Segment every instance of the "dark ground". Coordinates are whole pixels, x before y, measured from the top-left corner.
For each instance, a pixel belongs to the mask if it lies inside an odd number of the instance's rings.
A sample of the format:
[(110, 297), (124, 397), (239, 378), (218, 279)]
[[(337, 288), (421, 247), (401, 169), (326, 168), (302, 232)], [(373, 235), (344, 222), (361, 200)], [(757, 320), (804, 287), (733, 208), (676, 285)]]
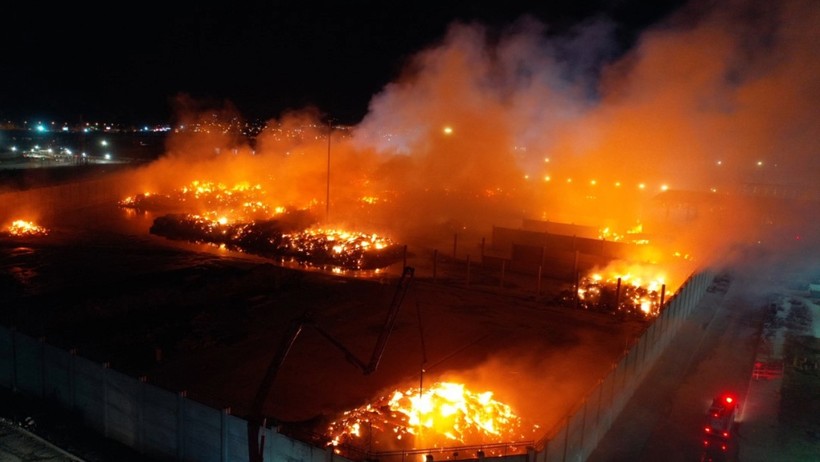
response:
[[(189, 398), (244, 417), (290, 322), (309, 313), (315, 324), (334, 336), (351, 354), (366, 362), (372, 353), (397, 286), (401, 263), (379, 272), (334, 274), (283, 267), (274, 261), (202, 245), (168, 240), (147, 232), (155, 217), (149, 213), (137, 214), (111, 204), (61, 212), (40, 222), (51, 230), (47, 237), (0, 238), (0, 322), (59, 347), (76, 349), (79, 355), (134, 376), (146, 376), (149, 382), (172, 391), (186, 390)], [(473, 260), (470, 285), (466, 283), (466, 265), (440, 253), (436, 279), (432, 278), (432, 238), (423, 245), (409, 245), (408, 265), (417, 269), (376, 372), (366, 376), (337, 348), (307, 326), (284, 362), (265, 403), (264, 413), (295, 432), (322, 431), (324, 423), (339, 413), (370, 401), (384, 390), (418, 385), (422, 366), (425, 384), (437, 380), (459, 380), (478, 391), (493, 390), (495, 398), (511, 405), (521, 417), (541, 425), (540, 433), (549, 431), (604, 375), (645, 325), (641, 322), (620, 320), (607, 315), (557, 307), (555, 297), (569, 287), (567, 282), (544, 279), (538, 294), (534, 275), (506, 274), (502, 285), (498, 271), (484, 270)], [(64, 443), (80, 447), (87, 438), (91, 460), (126, 460), (129, 455), (95, 459), (92, 452), (116, 443), (102, 441), (53, 407), (5, 394), (0, 410), (11, 417), (34, 414), (38, 431), (52, 438), (75, 434), (79, 440)], [(445, 234), (438, 249), (452, 247), (452, 234)], [(44, 186), (57, 180), (42, 177), (33, 184)], [(460, 250), (471, 241), (460, 235)]]
[[(186, 390), (190, 398), (218, 409), (229, 407), (234, 415), (244, 417), (290, 321), (307, 315), (365, 363), (372, 353), (396, 289), (401, 263), (379, 273), (333, 274), (280, 267), (270, 260), (208, 246), (172, 241), (147, 233), (151, 215), (138, 216), (112, 205), (72, 211), (45, 223), (52, 231), (47, 237), (0, 238), (0, 285), (2, 289), (2, 322), (64, 349), (75, 348), (80, 355), (135, 377), (145, 375), (149, 382), (172, 391)], [(480, 391), (493, 390), (496, 398), (513, 406), (524, 419), (540, 424), (545, 433), (602, 377), (628, 344), (645, 326), (639, 322), (622, 322), (610, 316), (556, 307), (551, 302), (567, 283), (544, 280), (541, 294), (536, 294), (533, 276), (507, 274), (503, 289), (497, 275), (474, 266), (470, 286), (464, 279), (464, 264), (443, 257), (433, 282), (429, 250), (411, 250), (407, 263), (417, 269), (376, 372), (367, 376), (312, 328), (306, 327), (285, 360), (265, 403), (264, 413), (295, 432), (318, 431), (337, 414), (370, 401), (384, 390), (417, 385), (424, 356), (425, 381), (457, 379)]]

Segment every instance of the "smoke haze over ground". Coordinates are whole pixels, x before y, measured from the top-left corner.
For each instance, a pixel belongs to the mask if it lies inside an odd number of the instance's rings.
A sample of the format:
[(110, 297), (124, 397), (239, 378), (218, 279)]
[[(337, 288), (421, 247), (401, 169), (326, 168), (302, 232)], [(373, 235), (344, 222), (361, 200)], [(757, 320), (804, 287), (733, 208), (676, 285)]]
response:
[[(820, 128), (816, 112), (820, 98), (820, 64), (812, 54), (819, 42), (820, 12), (811, 1), (793, 0), (775, 3), (760, 1), (692, 2), (642, 34), (631, 49), (621, 52), (613, 47), (615, 26), (604, 18), (589, 21), (564, 36), (549, 36), (547, 26), (526, 15), (501, 31), (475, 23), (454, 23), (439, 44), (417, 52), (400, 77), (371, 98), (369, 114), (357, 125), (328, 135), (327, 116), (315, 108), (297, 109), (271, 121), (254, 143), (225, 133), (184, 132), (171, 137), (167, 155), (145, 170), (140, 188), (177, 188), (195, 179), (262, 184), (275, 205), (310, 208), (328, 224), (381, 232), (405, 241), (424, 233), (486, 233), (493, 225), (518, 226), (522, 217), (610, 228), (621, 234), (640, 225), (645, 233), (664, 236), (671, 247), (661, 252), (682, 251), (702, 263), (725, 255), (737, 244), (816, 238), (818, 220), (804, 205), (817, 200), (820, 159), (814, 151)], [(205, 108), (181, 98), (179, 112), (180, 124), (242, 118), (229, 107)], [(780, 199), (792, 200), (789, 211), (779, 204)], [(326, 194), (330, 197), (329, 216), (325, 217)]]
[[(169, 193), (198, 181), (237, 185), (261, 185), (268, 206), (310, 210), (320, 225), (383, 234), (402, 244), (450, 243), (454, 232), (469, 238), (489, 236), (493, 226), (520, 227), (523, 219), (571, 223), (645, 237), (650, 244), (635, 245), (634, 261), (613, 262), (612, 271), (644, 264), (661, 267), (671, 287), (677, 287), (695, 266), (730, 267), (744, 262), (743, 270), (779, 275), (803, 270), (815, 275), (820, 228), (817, 206), (820, 195), (820, 157), (816, 152), (820, 123), (820, 61), (813, 55), (820, 44), (820, 10), (812, 0), (758, 1), (693, 2), (641, 34), (629, 50), (616, 49), (616, 23), (596, 17), (561, 36), (550, 34), (549, 26), (526, 16), (500, 30), (478, 23), (454, 23), (438, 43), (416, 53), (398, 78), (372, 97), (367, 115), (356, 126), (338, 126), (319, 107), (295, 108), (268, 122), (267, 128), (252, 140), (238, 134), (244, 117), (228, 102), (214, 106), (181, 95), (177, 101), (175, 131), (169, 138), (164, 156), (134, 173), (130, 193)], [(573, 339), (533, 352), (523, 340), (508, 348), (499, 348), (479, 367), (441, 371), (441, 378), (480, 384), (519, 409), (531, 406), (529, 417), (541, 421), (565, 411), (567, 397), (586, 392), (572, 372), (601, 371), (600, 338)], [(522, 326), (513, 326), (506, 335), (521, 335)]]

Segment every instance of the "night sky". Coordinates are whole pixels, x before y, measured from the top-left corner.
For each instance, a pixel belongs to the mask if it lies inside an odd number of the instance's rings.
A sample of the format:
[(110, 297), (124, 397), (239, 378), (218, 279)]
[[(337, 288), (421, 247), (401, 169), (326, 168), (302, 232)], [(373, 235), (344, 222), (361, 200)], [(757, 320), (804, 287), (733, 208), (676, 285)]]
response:
[(247, 119), (265, 119), (276, 117), (286, 110), (313, 106), (339, 122), (355, 124), (367, 113), (369, 99), (397, 77), (410, 57), (441, 39), (454, 21), (480, 23), (497, 32), (528, 14), (545, 25), (545, 34), (568, 34), (577, 26), (596, 19), (614, 23), (613, 55), (627, 51), (639, 31), (666, 16), (684, 2), (673, 0), (650, 2), (636, 0), (560, 1), (534, 2), (514, 1), (474, 2), (467, 1), (413, 2), (342, 2), (320, 1), (222, 2), (218, 4), (165, 2), (122, 3), (103, 8), (85, 6), (75, 1), (50, 4), (15, 2), (4, 5), (0, 29), (3, 50), (0, 77), (0, 118), (13, 120), (104, 121), (141, 124), (167, 122), (173, 113), (173, 102), (178, 95), (187, 95), (204, 104), (232, 105)]

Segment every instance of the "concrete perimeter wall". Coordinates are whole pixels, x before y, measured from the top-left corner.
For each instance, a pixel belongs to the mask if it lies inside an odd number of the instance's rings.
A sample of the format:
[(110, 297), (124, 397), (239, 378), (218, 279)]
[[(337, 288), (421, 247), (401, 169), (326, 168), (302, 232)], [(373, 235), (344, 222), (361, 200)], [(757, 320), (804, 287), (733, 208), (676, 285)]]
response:
[[(120, 442), (158, 460), (204, 462), (248, 462), (247, 422), (225, 410), (213, 409), (190, 399), (181, 393), (173, 393), (138, 379), (127, 376), (102, 364), (97, 364), (86, 359), (5, 327), (0, 327), (0, 386), (31, 396), (45, 399), (80, 415), (84, 423), (104, 436)], [(267, 427), (264, 431), (266, 461), (312, 462), (347, 461), (330, 450), (316, 447), (283, 436)]]
[(691, 276), (671, 299), (666, 302), (659, 316), (630, 348), (626, 350), (620, 360), (612, 366), (612, 370), (582, 399), (565, 419), (536, 444), (534, 461), (542, 462), (584, 461), (590, 456), (651, 368), (701, 299), (714, 278), (714, 274), (708, 270)]

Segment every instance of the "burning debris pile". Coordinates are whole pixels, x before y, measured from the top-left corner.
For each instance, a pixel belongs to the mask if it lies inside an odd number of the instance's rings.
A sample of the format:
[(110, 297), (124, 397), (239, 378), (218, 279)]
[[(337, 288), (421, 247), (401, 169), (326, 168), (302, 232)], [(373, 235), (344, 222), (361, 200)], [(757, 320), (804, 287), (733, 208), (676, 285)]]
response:
[(229, 187), (223, 183), (196, 180), (183, 187), (175, 190), (171, 194), (153, 193), (148, 192), (128, 197), (119, 202), (119, 206), (140, 210), (166, 211), (173, 210), (208, 210), (211, 214), (231, 217), (236, 220), (244, 220), (263, 219), (285, 212), (285, 208), (280, 206), (271, 207), (266, 203), (270, 200), (260, 184), (252, 185), (246, 182), (241, 182)]
[(576, 294), (563, 294), (562, 301), (566, 304), (572, 304), (580, 308), (595, 311), (635, 318), (644, 319), (652, 318), (660, 314), (664, 285), (662, 281), (654, 280), (647, 283), (641, 279), (629, 275), (618, 277), (604, 278), (599, 273), (580, 278)]
[(243, 182), (230, 186), (209, 181), (193, 181), (169, 194), (157, 193), (143, 193), (128, 197), (118, 203), (121, 207), (138, 210), (172, 212), (155, 219), (150, 232), (170, 239), (212, 244), (229, 249), (316, 267), (329, 267), (355, 270), (383, 268), (402, 258), (403, 249), (385, 237), (367, 233), (315, 228), (316, 220), (309, 210), (269, 205), (274, 201), (261, 186)]
[(22, 220), (15, 220), (6, 228), (5, 233), (10, 236), (44, 236), (48, 234), (48, 230), (45, 228), (30, 221)]
[(388, 239), (374, 234), (312, 228), (304, 229), (305, 215), (296, 213), (292, 215), (283, 215), (283, 219), (274, 219), (244, 222), (231, 222), (223, 217), (215, 220), (197, 215), (171, 214), (156, 218), (149, 232), (173, 239), (219, 245), (234, 250), (320, 267), (328, 266), (354, 270), (382, 268), (396, 262), (402, 255), (403, 249)]
[[(463, 445), (487, 445), (508, 443), (513, 444), (530, 440), (538, 425), (526, 432), (521, 418), (516, 415), (508, 405), (493, 399), (492, 392), (475, 393), (467, 389), (464, 384), (449, 382), (438, 382), (420, 392), (419, 388), (409, 388), (403, 391), (396, 390), (374, 402), (344, 413), (341, 419), (330, 424), (326, 434), (332, 446), (349, 445), (358, 446), (371, 445), (371, 451), (406, 449), (449, 447)], [(512, 447), (505, 451), (509, 453), (516, 449)]]

